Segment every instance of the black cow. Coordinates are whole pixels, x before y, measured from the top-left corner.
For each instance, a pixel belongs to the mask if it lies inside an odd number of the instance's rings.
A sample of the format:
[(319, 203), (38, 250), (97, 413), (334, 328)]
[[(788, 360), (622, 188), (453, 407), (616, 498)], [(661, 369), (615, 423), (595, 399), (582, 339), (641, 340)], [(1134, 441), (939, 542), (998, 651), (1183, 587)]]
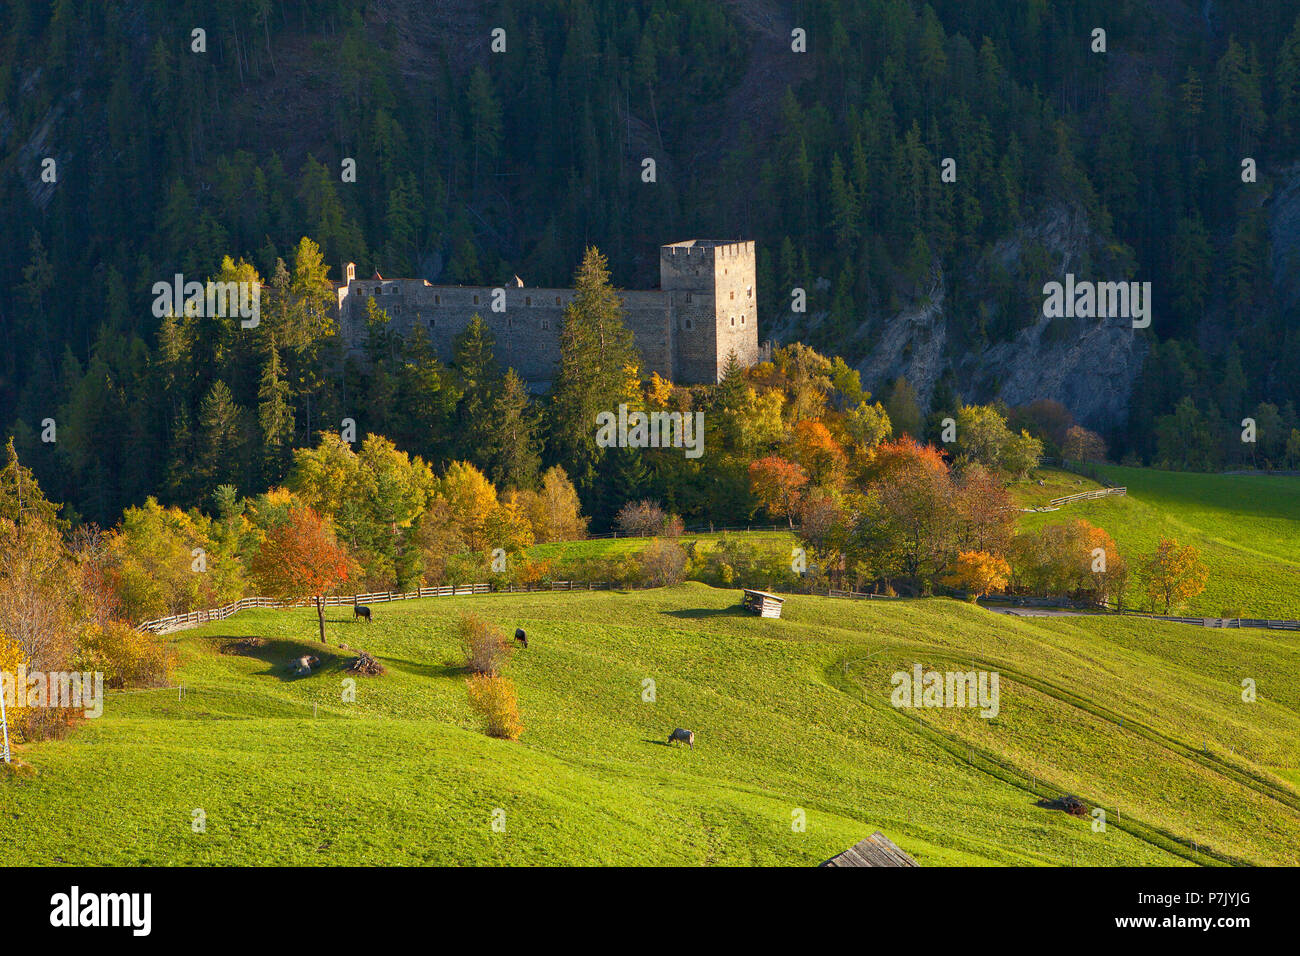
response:
[(528, 639), (526, 633), (522, 628), (518, 628), (515, 633), (515, 640), (521, 644), (526, 650), (528, 647)]
[(354, 605), (354, 621), (360, 618), (364, 618), (369, 624), (371, 621), (371, 612), (370, 608), (366, 606)]

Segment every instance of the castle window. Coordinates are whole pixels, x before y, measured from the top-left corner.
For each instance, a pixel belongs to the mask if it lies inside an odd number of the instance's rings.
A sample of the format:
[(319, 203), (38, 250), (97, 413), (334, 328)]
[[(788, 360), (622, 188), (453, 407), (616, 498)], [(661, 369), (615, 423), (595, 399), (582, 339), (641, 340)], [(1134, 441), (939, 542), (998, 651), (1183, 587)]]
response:
[(531, 306), (531, 298), (530, 296), (526, 296), (525, 301), (525, 305), (527, 306)]
[(734, 290), (732, 290), (729, 295), (730, 300), (734, 300), (735, 296), (735, 294)]
[(391, 307), (391, 311), (394, 316), (400, 315), (401, 311), (401, 305), (395, 305)]
[(440, 295), (435, 295), (435, 305), (439, 305), (441, 304), (440, 299)]
[(753, 296), (753, 287), (752, 285), (747, 288), (747, 297), (752, 298)]
[(735, 316), (731, 316), (730, 319), (730, 325), (734, 327), (736, 323), (735, 318)]
[(688, 331), (693, 330), (693, 320), (689, 317), (684, 319), (684, 328)]
[(473, 302), (475, 305), (479, 304), (479, 296), (474, 294), (473, 298)]
[(550, 323), (548, 319), (541, 319), (541, 330), (550, 330)]
[(431, 329), (435, 328), (436, 322), (435, 318), (429, 318), (427, 323), (429, 328)]
[(689, 304), (693, 301), (693, 297), (691, 293), (687, 292), (685, 298), (685, 302)]
[(561, 305), (561, 299), (558, 295), (555, 300), (556, 307)]
[(741, 316), (741, 324), (744, 325), (746, 321), (746, 317), (743, 313)]

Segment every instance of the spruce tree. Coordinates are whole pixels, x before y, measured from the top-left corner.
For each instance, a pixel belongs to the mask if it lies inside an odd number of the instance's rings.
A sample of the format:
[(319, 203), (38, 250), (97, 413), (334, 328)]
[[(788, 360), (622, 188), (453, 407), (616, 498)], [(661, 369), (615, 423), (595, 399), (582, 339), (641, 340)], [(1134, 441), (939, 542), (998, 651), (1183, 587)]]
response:
[(260, 381), (258, 393), (258, 419), (263, 444), (262, 462), (265, 478), (271, 482), (278, 481), (283, 475), (283, 468), (293, 439), (294, 415), (290, 400), (291, 391), (280, 363), (278, 349), (273, 335), (268, 341), (268, 353)]
[(588, 247), (574, 279), (575, 297), (565, 309), (561, 337), (561, 358), (551, 398), (551, 453), (553, 460), (565, 463), (580, 490), (590, 493), (603, 452), (595, 443), (596, 415), (604, 410), (616, 414), (620, 403), (632, 400), (639, 374), (639, 358), (631, 333), (622, 320), (622, 302), (611, 284), (606, 259), (595, 247)]
[(536, 486), (541, 462), (537, 440), (538, 418), (522, 379), (510, 368), (504, 377), (500, 391), (493, 406), (488, 428), (489, 476), (499, 488), (532, 489)]

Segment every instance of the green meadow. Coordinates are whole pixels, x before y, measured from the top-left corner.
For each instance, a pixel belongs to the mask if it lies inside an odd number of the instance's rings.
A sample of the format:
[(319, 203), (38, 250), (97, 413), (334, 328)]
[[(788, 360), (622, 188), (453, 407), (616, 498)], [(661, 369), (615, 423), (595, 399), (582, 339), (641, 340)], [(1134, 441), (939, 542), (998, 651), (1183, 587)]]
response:
[[(814, 865), (879, 829), (925, 865), (1300, 865), (1300, 635), (1261, 631), (1228, 631), (1111, 617), (1015, 618), (949, 600), (855, 601), (793, 595), (777, 621), (742, 613), (738, 591), (688, 584), (653, 591), (508, 594), (377, 604), (372, 625), (330, 614), (327, 647), (314, 640), (314, 611), (253, 611), (174, 636), (184, 689), (110, 693), (105, 713), (65, 739), (22, 747), (19, 770), (0, 774), (0, 864), (531, 864)], [(467, 611), (531, 638), (505, 670), (517, 685), (525, 733), (517, 743), (485, 737), (468, 703), (455, 623)], [(892, 674), (923, 669), (995, 671), (999, 678), (998, 713), (990, 719), (969, 708), (899, 708), (891, 705)], [(344, 700), (351, 649), (374, 653), (388, 673), (355, 679), (355, 701)], [(319, 653), (323, 667), (308, 677), (291, 678), (286, 663), (302, 653)], [(1106, 815), (1074, 817), (1049, 803), (1071, 793)], [(695, 731), (695, 748), (665, 743), (675, 726)], [(1257, 687), (1254, 703), (1242, 700), (1246, 679)]]
[[(1166, 537), (1197, 546), (1210, 573), (1206, 589), (1179, 613), (1196, 616), (1300, 619), (1300, 478), (1263, 475), (1228, 476), (1109, 466), (1101, 471), (1110, 483), (1127, 487), (1127, 495), (1066, 504), (1057, 511), (1024, 515), (1023, 524), (1030, 527), (1082, 518), (1109, 531), (1132, 569)], [(1044, 487), (1029, 481), (1015, 490), (1022, 507), (1046, 506), (1049, 499), (1099, 487), (1094, 481), (1050, 468), (1042, 473)], [(1130, 588), (1129, 604), (1142, 607), (1140, 585)]]

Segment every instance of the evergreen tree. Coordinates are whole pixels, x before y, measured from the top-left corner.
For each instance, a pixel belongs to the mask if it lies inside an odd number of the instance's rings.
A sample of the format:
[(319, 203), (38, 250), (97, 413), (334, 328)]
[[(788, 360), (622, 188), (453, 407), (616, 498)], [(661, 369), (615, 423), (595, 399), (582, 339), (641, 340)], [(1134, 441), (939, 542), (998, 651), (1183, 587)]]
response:
[(575, 296), (565, 309), (561, 334), (561, 357), (550, 402), (550, 446), (552, 461), (563, 462), (580, 491), (590, 492), (603, 451), (595, 443), (596, 415), (604, 410), (616, 414), (620, 403), (631, 401), (639, 378), (639, 359), (631, 333), (622, 321), (622, 303), (611, 283), (606, 259), (596, 248), (588, 246), (574, 280)]
[(264, 364), (258, 391), (258, 421), (261, 433), (263, 475), (272, 484), (282, 478), (294, 435), (294, 416), (290, 401), (291, 389), (284, 375), (274, 337), (267, 336), (267, 358)]
[(541, 463), (538, 439), (538, 418), (522, 379), (510, 368), (505, 376), (489, 416), (487, 441), (489, 466), (488, 475), (499, 488), (511, 487), (522, 490), (536, 488)]

